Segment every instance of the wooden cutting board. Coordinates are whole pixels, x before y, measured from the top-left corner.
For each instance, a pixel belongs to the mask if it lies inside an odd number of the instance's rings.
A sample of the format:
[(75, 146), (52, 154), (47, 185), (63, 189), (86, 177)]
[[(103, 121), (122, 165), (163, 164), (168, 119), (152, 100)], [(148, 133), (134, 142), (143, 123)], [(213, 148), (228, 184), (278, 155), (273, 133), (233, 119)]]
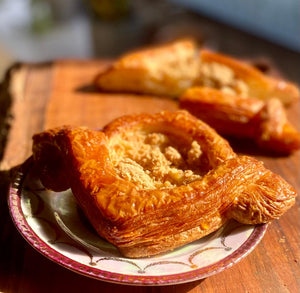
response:
[(2, 169), (13, 166), (23, 161), (26, 157), (30, 155), (31, 139), (33, 133), (49, 128), (67, 124), (78, 126), (86, 126), (92, 128), (101, 128), (113, 119), (126, 114), (135, 114), (145, 112), (156, 112), (164, 110), (173, 110), (177, 109), (177, 104), (174, 100), (149, 96), (118, 94), (100, 93), (93, 87), (92, 82), (95, 75), (109, 65), (110, 61), (70, 61), (59, 61), (52, 63), (33, 65), (22, 65), (12, 71), (10, 81), (10, 91), (13, 102), (12, 115), (14, 117), (5, 154), (2, 163)]
[[(15, 166), (21, 163), (31, 155), (31, 138), (34, 133), (53, 127), (68, 124), (93, 128), (101, 128), (113, 119), (125, 114), (133, 114), (145, 112), (153, 113), (164, 110), (177, 110), (178, 106), (176, 101), (168, 98), (150, 96), (100, 93), (92, 85), (94, 76), (109, 65), (111, 61), (93, 60), (64, 60), (55, 62), (40, 64), (24, 64), (17, 66), (11, 71), (8, 88), (12, 102), (12, 113), (13, 117), (6, 146), (0, 166), (2, 171), (8, 171)], [(278, 221), (274, 221), (270, 225), (264, 238), (255, 250), (241, 262), (232, 268), (201, 282), (197, 282), (192, 285), (181, 285), (175, 288), (191, 292), (215, 292), (214, 288), (219, 288), (218, 292), (296, 292), (299, 288), (299, 233), (300, 229), (299, 212), (299, 199), (297, 204)], [(255, 149), (244, 142), (238, 141), (232, 141), (233, 148), (238, 152), (252, 155), (263, 161), (267, 167), (284, 178), (292, 184), (299, 193), (299, 151), (287, 157), (272, 157)], [(59, 284), (68, 280), (72, 280), (66, 288), (71, 291), (73, 286), (78, 286), (78, 282), (73, 281), (74, 273), (61, 269), (59, 274), (53, 274), (52, 279)], [(299, 102), (288, 109), (288, 117), (295, 126), (299, 127)], [(77, 278), (85, 283), (88, 290), (99, 283), (81, 277)], [(36, 272), (41, 281), (44, 277), (44, 273), (52, 271), (46, 262), (43, 272)], [(28, 262), (33, 261), (26, 259), (19, 260), (28, 271), (33, 270)], [(116, 289), (115, 285), (105, 285), (108, 290)], [(134, 292), (146, 292), (146, 288), (140, 288)], [(26, 276), (26, 272), (22, 271), (19, 281)], [(133, 292), (127, 288), (122, 287), (123, 292)], [(43, 282), (38, 280), (36, 285), (41, 287)], [(41, 258), (35, 256), (36, 263)], [(168, 292), (163, 287), (160, 291)]]

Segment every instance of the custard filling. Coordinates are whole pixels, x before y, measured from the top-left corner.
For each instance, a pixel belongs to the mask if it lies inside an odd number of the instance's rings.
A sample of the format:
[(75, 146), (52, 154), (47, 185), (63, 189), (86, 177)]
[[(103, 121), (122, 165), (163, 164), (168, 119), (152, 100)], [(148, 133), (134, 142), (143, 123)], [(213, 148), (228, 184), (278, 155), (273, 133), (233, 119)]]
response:
[(118, 176), (126, 180), (134, 183), (138, 189), (146, 189), (171, 188), (198, 180), (207, 172), (207, 162), (206, 157), (203, 153), (200, 146), (196, 140), (182, 140), (177, 137), (158, 132), (149, 133), (143, 132), (138, 132), (130, 133), (130, 131), (117, 140), (111, 150), (111, 159)]

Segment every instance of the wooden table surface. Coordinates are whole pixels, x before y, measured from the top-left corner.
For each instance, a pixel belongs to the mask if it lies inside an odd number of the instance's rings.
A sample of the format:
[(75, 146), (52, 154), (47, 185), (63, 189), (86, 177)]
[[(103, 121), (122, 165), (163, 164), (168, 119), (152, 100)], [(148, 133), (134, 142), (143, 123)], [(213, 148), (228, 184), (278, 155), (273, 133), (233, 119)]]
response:
[[(35, 65), (20, 65), (13, 69), (3, 90), (9, 91), (12, 99), (12, 123), (1, 163), (0, 232), (0, 292), (103, 292), (256, 292), (299, 292), (299, 225), (299, 197), (295, 206), (279, 219), (270, 224), (264, 237), (255, 249), (245, 258), (230, 268), (220, 273), (205, 279), (184, 284), (157, 287), (127, 286), (98, 281), (75, 273), (52, 262), (31, 247), (17, 231), (10, 218), (6, 202), (7, 188), (13, 168), (31, 155), (31, 138), (34, 133), (48, 128), (65, 124), (82, 125), (94, 128), (102, 126), (120, 115), (144, 112), (154, 112), (177, 109), (177, 103), (173, 100), (148, 96), (141, 96), (114, 94), (109, 95), (95, 91), (91, 85), (92, 78), (100, 70), (108, 65), (109, 61), (83, 61), (69, 60)], [(254, 149), (241, 142), (233, 141), (232, 145), (237, 152), (252, 155), (263, 161), (267, 167), (291, 183), (299, 194), (299, 151), (288, 157), (279, 157), (269, 156)], [(291, 122), (299, 128), (299, 103), (288, 109), (288, 115)]]

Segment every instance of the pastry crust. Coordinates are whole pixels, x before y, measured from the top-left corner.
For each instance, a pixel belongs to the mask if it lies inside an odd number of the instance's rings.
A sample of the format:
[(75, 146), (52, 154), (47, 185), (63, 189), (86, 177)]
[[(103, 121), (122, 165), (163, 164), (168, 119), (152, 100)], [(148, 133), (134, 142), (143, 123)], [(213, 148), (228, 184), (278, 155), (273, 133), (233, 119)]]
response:
[[(42, 182), (47, 189), (62, 190), (70, 187), (79, 204), (99, 235), (115, 245), (124, 256), (133, 258), (150, 256), (170, 250), (200, 238), (216, 230), (230, 218), (249, 224), (264, 223), (277, 218), (294, 204), (296, 194), (292, 187), (280, 177), (263, 167), (262, 163), (250, 157), (236, 155), (227, 142), (206, 124), (184, 111), (154, 113), (120, 117), (108, 125), (101, 131), (95, 131), (84, 128), (66, 126), (50, 130), (34, 135), (33, 140), (33, 157)], [(123, 172), (119, 170), (122, 163), (129, 167)], [(144, 180), (144, 174), (151, 180)]]
[(192, 86), (202, 86), (214, 88), (233, 95), (256, 98), (263, 100), (268, 100), (274, 98), (278, 98), (285, 106), (299, 99), (299, 91), (297, 87), (290, 82), (280, 79), (275, 79), (266, 75), (253, 66), (235, 58), (204, 49), (199, 50), (195, 42), (189, 39), (185, 39), (159, 46), (127, 53), (119, 58), (106, 70), (96, 76), (94, 83), (97, 87), (103, 90), (117, 92), (126, 92), (144, 94), (151, 94), (163, 96), (177, 97), (183, 93), (183, 91)]
[(192, 40), (186, 39), (159, 46), (130, 52), (116, 60), (105, 72), (98, 74), (95, 80), (95, 85), (103, 90), (117, 92), (126, 92), (158, 95), (167, 96), (177, 96), (182, 93), (185, 89), (193, 85), (199, 73), (199, 60), (198, 51), (196, 45)]
[(290, 82), (280, 79), (275, 79), (264, 74), (253, 66), (230, 56), (203, 49), (200, 53), (201, 65), (201, 72), (197, 84), (200, 86), (215, 88), (229, 94), (260, 99), (264, 101), (275, 98), (279, 99), (284, 105), (288, 105), (298, 100), (299, 98), (299, 90), (297, 86)]
[(223, 93), (218, 90), (202, 87), (195, 87), (187, 90), (179, 99), (180, 107), (187, 110), (200, 119), (206, 122), (215, 129), (222, 135), (233, 136), (240, 138), (249, 138), (254, 139), (259, 146), (264, 149), (287, 154), (299, 149), (300, 145), (300, 134), (289, 122), (286, 116), (286, 112), (281, 102), (277, 99), (271, 99), (267, 101), (263, 101), (251, 98), (245, 98), (238, 96)]

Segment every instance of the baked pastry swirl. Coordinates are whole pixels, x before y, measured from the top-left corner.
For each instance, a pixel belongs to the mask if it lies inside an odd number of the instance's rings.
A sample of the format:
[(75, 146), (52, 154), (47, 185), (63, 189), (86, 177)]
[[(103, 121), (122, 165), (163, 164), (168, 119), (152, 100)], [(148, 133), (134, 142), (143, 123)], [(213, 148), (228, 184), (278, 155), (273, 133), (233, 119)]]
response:
[(58, 191), (70, 188), (87, 217), (99, 235), (103, 237), (116, 246), (125, 257), (145, 257), (168, 251), (202, 237), (218, 229), (229, 219), (235, 219), (241, 223), (250, 224), (264, 223), (279, 217), (294, 204), (296, 194), (293, 188), (279, 176), (266, 169), (261, 162), (249, 157), (236, 155), (227, 142), (206, 124), (185, 111), (135, 115), (122, 117), (110, 123), (100, 131), (90, 130), (86, 128), (65, 126), (45, 131), (33, 136), (33, 158), (43, 184), (46, 188)]
[(250, 98), (244, 98), (240, 96), (223, 93), (222, 91), (205, 87), (196, 87), (186, 90), (179, 99), (180, 108), (188, 110), (192, 114), (206, 122), (215, 129), (222, 135), (234, 136), (240, 138), (248, 138), (252, 139), (263, 149), (279, 153), (288, 154), (300, 148), (300, 134), (289, 122), (287, 118), (286, 111), (279, 99), (272, 98), (266, 101)]

